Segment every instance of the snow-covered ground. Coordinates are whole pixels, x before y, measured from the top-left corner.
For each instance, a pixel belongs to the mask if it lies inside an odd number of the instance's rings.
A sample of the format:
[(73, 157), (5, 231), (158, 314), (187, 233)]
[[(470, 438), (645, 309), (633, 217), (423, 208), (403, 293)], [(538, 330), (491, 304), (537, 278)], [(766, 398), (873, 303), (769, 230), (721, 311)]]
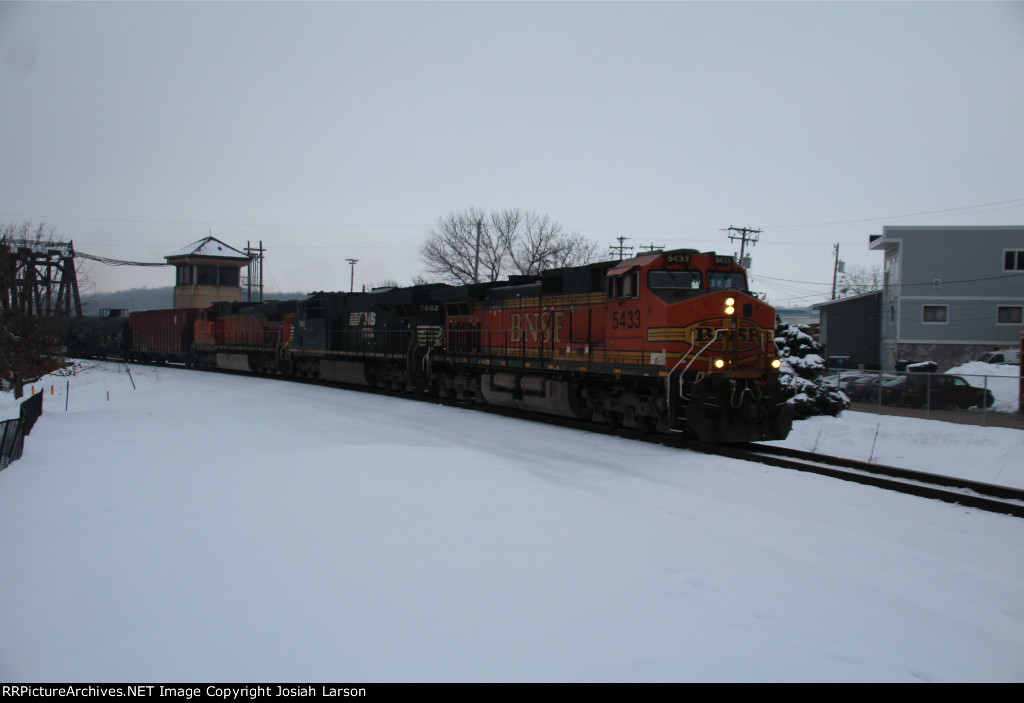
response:
[[(26, 443), (25, 456), (0, 474), (0, 681), (302, 681), (1022, 681), (1024, 671), (1024, 521), (801, 473), (459, 409), (298, 384), (170, 369), (133, 367), (134, 391), (123, 366), (104, 364), (71, 379), (66, 413), (63, 378), (45, 382), (45, 413)], [(874, 416), (849, 413), (797, 423), (790, 446), (942, 471), (965, 468), (978, 479), (1024, 486), (1021, 432), (890, 417), (880, 429)], [(0, 409), (16, 413), (8, 395)]]
[(818, 416), (794, 423), (793, 430), (785, 441), (768, 442), (792, 448), (939, 474), (956, 476), (982, 482), (1024, 489), (1024, 432), (1017, 429), (974, 426), (912, 418), (847, 411), (838, 417)]

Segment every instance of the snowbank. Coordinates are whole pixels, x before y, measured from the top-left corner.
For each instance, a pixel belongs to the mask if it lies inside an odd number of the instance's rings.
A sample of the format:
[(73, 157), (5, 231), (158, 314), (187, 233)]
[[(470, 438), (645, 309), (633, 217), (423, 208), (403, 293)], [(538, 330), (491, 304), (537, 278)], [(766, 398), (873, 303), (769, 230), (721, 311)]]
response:
[[(121, 367), (99, 365), (72, 380), (66, 413), (63, 379), (26, 445), (25, 457), (0, 474), (0, 681), (1020, 681), (1024, 676), (1024, 521), (805, 474), (465, 410), (300, 384), (163, 368), (134, 368), (135, 391)], [(914, 423), (879, 439), (880, 452), (926, 457), (940, 470), (971, 449), (990, 460), (999, 453), (1020, 458), (1016, 437), (980, 427), (923, 436)], [(793, 440), (869, 451), (866, 423), (851, 413), (799, 423)]]
[(971, 361), (950, 369), (944, 373), (962, 376), (972, 385), (980, 387), (986, 387), (993, 392), (996, 401), (991, 409), (1003, 412), (1017, 412), (1019, 407), (1019, 389), (1020, 371), (1018, 366), (1006, 364), (990, 364), (978, 361)]

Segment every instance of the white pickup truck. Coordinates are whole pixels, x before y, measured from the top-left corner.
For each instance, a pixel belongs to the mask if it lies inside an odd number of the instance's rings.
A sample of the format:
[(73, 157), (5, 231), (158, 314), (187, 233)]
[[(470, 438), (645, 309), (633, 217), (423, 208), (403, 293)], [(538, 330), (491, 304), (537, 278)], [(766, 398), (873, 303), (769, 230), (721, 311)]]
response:
[(979, 360), (986, 363), (995, 364), (1020, 364), (1020, 351), (1013, 349), (1000, 349), (988, 352), (982, 356)]

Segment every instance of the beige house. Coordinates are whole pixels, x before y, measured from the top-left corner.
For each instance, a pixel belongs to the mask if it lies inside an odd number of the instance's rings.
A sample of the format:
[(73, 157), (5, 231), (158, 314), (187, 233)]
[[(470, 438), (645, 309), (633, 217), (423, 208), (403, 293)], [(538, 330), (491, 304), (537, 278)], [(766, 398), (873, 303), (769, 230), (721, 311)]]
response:
[(176, 284), (174, 290), (174, 308), (202, 308), (214, 302), (237, 302), (242, 299), (241, 270), (249, 265), (250, 257), (213, 237), (209, 236), (165, 257), (168, 263), (176, 267)]

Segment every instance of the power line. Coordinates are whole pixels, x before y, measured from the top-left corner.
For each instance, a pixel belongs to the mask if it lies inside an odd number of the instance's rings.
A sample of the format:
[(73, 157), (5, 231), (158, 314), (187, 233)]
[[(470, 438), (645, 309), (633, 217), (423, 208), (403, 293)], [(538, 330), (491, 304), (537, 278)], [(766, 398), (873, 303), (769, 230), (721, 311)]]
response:
[[(1024, 276), (1024, 272), (1020, 273), (1013, 273), (1001, 275), (968, 279), (948, 280), (939, 280), (942, 285), (983, 281), (998, 280), (1006, 278), (1014, 278)], [(832, 283), (824, 282), (801, 281), (799, 280), (777, 278), (766, 276), (759, 274), (749, 274), (754, 278), (800, 284), (830, 287)], [(916, 283), (895, 283), (889, 284), (893, 287), (899, 287), (934, 286), (936, 282), (932, 281)]]
[(433, 225), (411, 224), (385, 224), (317, 223), (264, 223), (242, 222), (190, 221), (146, 219), (112, 218), (97, 218), (57, 215), (42, 215), (7, 213), (0, 213), (0, 217), (23, 218), (45, 220), (50, 219), (89, 222), (106, 222), (128, 224), (150, 224), (173, 225), (204, 227), (292, 227), (315, 228), (417, 228), (430, 227)]
[(87, 254), (77, 250), (74, 257), (95, 261), (112, 266), (126, 266), (155, 267), (170, 266), (171, 264), (164, 262), (140, 262), (121, 260)]
[[(772, 225), (770, 229), (793, 229), (864, 224), (883, 221), (944, 214), (995, 206), (1024, 204), (1024, 198), (1015, 199), (946, 209), (880, 217), (876, 217), (852, 220), (792, 225)], [(1000, 207), (999, 209), (1007, 209)]]
[[(10, 218), (49, 219), (89, 222), (106, 222), (136, 224), (155, 224), (209, 227), (291, 227), (314, 228), (430, 228), (432, 224), (386, 223), (263, 223), (195, 221), (91, 217), (10, 213), (0, 213), (0, 217)], [(768, 229), (781, 230), (854, 225), (917, 217), (949, 214), (986, 208), (1007, 209), (1024, 206), (1024, 197), (1013, 199), (929, 211), (847, 220), (812, 223), (770, 225)], [(645, 229), (628, 228), (636, 233), (665, 234), (712, 234), (719, 230), (703, 229)], [(580, 228), (580, 230), (599, 234), (620, 231), (626, 228), (612, 229), (598, 229)]]

